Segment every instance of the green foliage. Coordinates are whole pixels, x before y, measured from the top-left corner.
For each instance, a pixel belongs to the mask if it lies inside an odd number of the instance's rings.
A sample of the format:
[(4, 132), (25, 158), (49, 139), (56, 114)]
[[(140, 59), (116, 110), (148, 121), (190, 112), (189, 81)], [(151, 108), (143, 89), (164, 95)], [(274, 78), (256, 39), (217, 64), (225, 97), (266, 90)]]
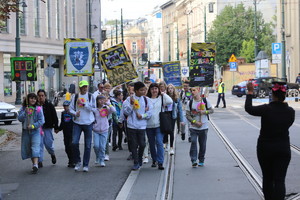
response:
[(255, 43), (253, 39), (251, 39), (248, 41), (244, 40), (242, 44), (242, 47), (241, 51), (240, 56), (246, 58), (246, 62), (249, 63), (251, 63), (255, 61), (254, 53), (253, 53), (255, 49)]
[[(246, 9), (242, 3), (235, 7), (231, 6), (226, 6), (221, 13), (217, 17), (213, 23), (211, 30), (208, 32), (207, 39), (208, 42), (216, 42), (217, 48), (216, 62), (220, 65), (224, 65), (228, 64), (228, 60), (232, 54), (234, 54), (238, 57), (245, 56), (248, 62), (254, 62), (254, 52), (255, 44), (254, 40), (255, 36), (254, 27), (255, 14), (253, 9), (251, 8)], [(272, 22), (268, 23), (264, 22), (261, 12), (257, 12), (256, 16), (257, 20), (258, 51), (263, 50), (267, 52), (267, 53), (271, 53), (271, 43), (275, 41), (275, 37), (273, 33), (274, 25)]]
[(0, 129), (0, 136), (2, 136), (6, 131), (4, 129)]

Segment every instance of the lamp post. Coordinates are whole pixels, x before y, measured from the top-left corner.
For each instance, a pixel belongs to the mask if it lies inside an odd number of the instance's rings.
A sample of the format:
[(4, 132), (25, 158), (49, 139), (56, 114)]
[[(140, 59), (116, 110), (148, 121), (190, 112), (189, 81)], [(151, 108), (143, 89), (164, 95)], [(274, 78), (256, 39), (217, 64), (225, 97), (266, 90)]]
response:
[(124, 39), (123, 26), (123, 12), (121, 7), (121, 33), (122, 43), (124, 43)]
[(285, 5), (284, 0), (280, 0), (282, 1), (282, 25), (281, 29), (282, 35), (282, 78), (284, 78), (287, 82), (286, 69), (286, 49), (285, 32), (285, 18), (284, 14), (285, 16), (284, 3)]
[[(16, 13), (16, 30), (15, 47), (16, 48), (15, 51), (16, 57), (20, 57), (20, 27), (19, 14), (19, 10), (17, 10)], [(17, 81), (16, 84), (16, 98), (15, 103), (16, 105), (20, 105), (22, 103), (21, 98), (21, 81)], [(16, 5), (19, 9), (19, 5), (22, 4), (22, 7), (27, 7), (26, 3), (25, 2), (21, 2), (18, 0), (17, 0)]]
[(258, 1), (254, 0), (254, 31), (255, 37), (254, 35), (255, 42), (255, 46), (254, 59), (257, 55), (258, 51), (258, 43), (257, 39), (258, 41), (257, 30), (257, 2)]
[(168, 60), (171, 61), (171, 38), (170, 33), (170, 29), (169, 27), (168, 38), (168, 45), (169, 49)]

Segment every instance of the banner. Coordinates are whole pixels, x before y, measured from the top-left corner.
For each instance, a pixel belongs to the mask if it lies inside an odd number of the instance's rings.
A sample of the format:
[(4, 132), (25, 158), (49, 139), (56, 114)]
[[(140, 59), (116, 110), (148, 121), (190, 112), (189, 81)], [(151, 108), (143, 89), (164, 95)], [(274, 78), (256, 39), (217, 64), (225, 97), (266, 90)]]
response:
[(93, 76), (94, 74), (94, 68), (93, 68), (95, 60), (94, 55), (94, 40), (86, 38), (67, 38), (65, 39), (64, 40), (64, 54), (65, 58), (64, 63), (64, 75), (67, 76)]
[(170, 84), (172, 84), (177, 87), (181, 86), (181, 76), (180, 61), (174, 61), (172, 62), (167, 62), (163, 63), (163, 70), (164, 80), (168, 86), (169, 83)]
[(190, 86), (192, 87), (196, 86), (205, 87), (211, 87), (213, 86), (214, 78), (214, 71), (215, 57), (216, 47), (215, 43), (192, 43), (191, 51), (190, 70), (189, 75), (190, 73)]
[(99, 56), (101, 63), (101, 64), (105, 71), (107, 75), (109, 81), (112, 86), (116, 86), (133, 80), (134, 79), (138, 77), (136, 70), (132, 63), (124, 45), (125, 44), (119, 44), (107, 49), (99, 52)]
[(12, 57), (10, 58), (11, 64), (11, 77), (12, 81), (37, 81), (36, 66), (36, 58), (34, 57)]

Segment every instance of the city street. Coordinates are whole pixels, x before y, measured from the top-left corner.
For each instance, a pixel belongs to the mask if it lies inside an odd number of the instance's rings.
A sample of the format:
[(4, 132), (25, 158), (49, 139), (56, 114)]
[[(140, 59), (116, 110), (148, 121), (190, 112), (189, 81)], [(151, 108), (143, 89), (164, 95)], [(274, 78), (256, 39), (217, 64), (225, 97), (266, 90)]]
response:
[[(164, 171), (151, 167), (151, 160), (138, 171), (131, 171), (132, 161), (125, 160), (129, 154), (127, 150), (127, 144), (123, 144), (124, 151), (110, 152), (110, 161), (106, 162), (107, 166), (103, 168), (94, 166), (95, 155), (92, 150), (90, 165), (89, 173), (77, 172), (67, 167), (67, 158), (64, 150), (62, 132), (55, 134), (55, 147), (58, 162), (53, 166), (49, 154), (45, 153), (44, 167), (35, 175), (30, 174), (31, 164), (29, 160), (22, 161), (20, 154), (20, 135), (21, 131), (19, 122), (15, 122), (11, 125), (7, 126), (1, 124), (0, 128), (16, 132), (17, 138), (0, 147), (0, 188), (3, 199), (13, 200), (30, 199), (34, 200), (41, 199), (64, 199), (68, 200), (79, 199), (116, 199), (121, 200), (128, 199), (132, 200), (143, 199), (170, 199), (179, 200), (186, 199), (221, 200), (225, 199), (236, 200), (255, 200), (262, 199), (261, 182), (261, 172), (256, 155), (256, 144), (260, 126), (260, 118), (248, 115), (243, 109), (245, 97), (239, 98), (226, 93), (227, 108), (217, 108), (210, 117), (211, 121), (208, 134), (206, 157), (204, 167), (192, 168), (189, 153), (190, 142), (181, 140), (180, 135), (177, 134), (175, 148), (175, 156), (169, 156), (167, 151), (165, 155)], [(290, 135), (292, 147), (292, 159), (289, 166), (286, 181), (287, 199), (299, 199), (300, 189), (299, 179), (300, 175), (299, 167), (300, 163), (300, 135), (298, 130), (300, 125), (300, 102), (289, 101), (289, 103), (296, 111), (296, 120), (290, 130)], [(217, 93), (212, 93), (208, 98), (214, 106), (217, 99)], [(253, 99), (255, 105), (261, 104), (262, 99)], [(81, 140), (81, 154), (83, 154), (83, 140)], [(57, 108), (59, 118), (62, 109)]]

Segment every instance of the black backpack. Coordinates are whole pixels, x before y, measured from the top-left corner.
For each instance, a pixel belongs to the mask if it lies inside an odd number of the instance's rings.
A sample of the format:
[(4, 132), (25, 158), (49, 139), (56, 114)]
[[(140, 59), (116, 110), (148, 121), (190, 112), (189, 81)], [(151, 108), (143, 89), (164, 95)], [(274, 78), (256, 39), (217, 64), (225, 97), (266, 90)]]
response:
[[(208, 110), (207, 103), (207, 101), (205, 97), (202, 98), (202, 99), (205, 104), (206, 110)], [(192, 110), (192, 108), (193, 98), (189, 101), (189, 106), (191, 112)], [(209, 116), (207, 113), (208, 120), (210, 120)]]
[[(74, 105), (74, 109), (76, 112), (76, 103), (78, 98), (78, 94), (75, 94)], [(93, 94), (89, 93), (88, 94), (89, 103), (91, 101), (91, 97), (92, 95)]]

